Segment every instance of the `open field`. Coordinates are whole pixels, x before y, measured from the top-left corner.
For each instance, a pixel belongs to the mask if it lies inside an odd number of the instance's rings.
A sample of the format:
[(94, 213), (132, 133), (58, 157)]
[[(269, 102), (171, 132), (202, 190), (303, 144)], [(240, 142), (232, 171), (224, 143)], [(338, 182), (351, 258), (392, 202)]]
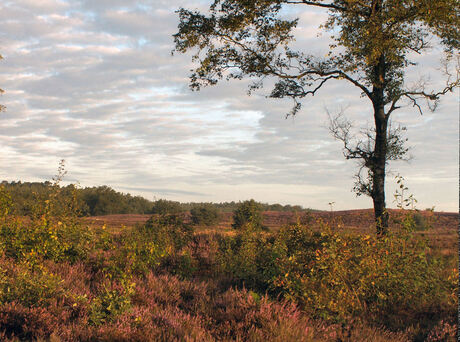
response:
[(136, 215), (116, 215), (77, 217), (70, 200), (69, 206), (54, 197), (27, 217), (8, 214), (10, 202), (4, 193), (0, 213), (0, 340), (5, 341), (222, 341), (339, 342), (455, 341), (458, 298), (457, 214), (424, 212), (390, 211), (392, 234), (382, 239), (374, 234), (372, 210), (294, 213), (288, 212), (263, 212), (262, 228), (251, 222), (236, 229), (232, 228), (232, 213), (221, 214), (219, 222), (209, 226), (192, 226), (190, 214)]
[[(318, 220), (322, 220), (327, 224), (334, 222), (339, 222), (340, 226), (353, 231), (368, 232), (373, 229), (373, 209), (358, 209), (353, 210), (329, 212), (325, 211), (314, 211), (306, 213), (279, 212), (273, 211), (267, 211), (262, 214), (264, 218), (263, 223), (272, 230), (275, 230), (286, 224), (296, 222), (298, 217), (302, 222), (308, 221), (317, 226)], [(144, 215), (138, 214), (119, 214), (115, 215), (91, 216), (83, 219), (91, 224), (99, 225), (101, 223), (113, 228), (121, 228), (122, 226), (131, 227), (139, 223), (143, 224), (152, 216), (148, 214)], [(428, 218), (432, 218), (432, 225), (434, 229), (439, 229), (456, 230), (458, 226), (459, 213), (420, 211), (421, 215)], [(226, 230), (231, 229), (232, 217), (233, 213), (221, 213), (221, 217), (220, 221), (216, 227), (216, 230)], [(390, 210), (390, 214), (392, 218), (405, 212), (398, 210)]]
[[(298, 220), (317, 229), (321, 229), (321, 225), (327, 225), (332, 227), (337, 231), (367, 234), (371, 234), (375, 233), (374, 219), (372, 209), (359, 209), (357, 210), (337, 211), (333, 212), (323, 211), (315, 211), (304, 213), (300, 213), (267, 211), (263, 213), (263, 224), (268, 227), (271, 231), (276, 231), (286, 224), (294, 223)], [(420, 211), (420, 215), (426, 220), (427, 228), (418, 233), (423, 235), (429, 240), (431, 245), (441, 252), (439, 253), (452, 255), (456, 254), (458, 250), (458, 235), (457, 231), (459, 222), (459, 213)], [(84, 218), (84, 223), (96, 227), (105, 224), (110, 229), (114, 231), (118, 231), (124, 228), (122, 227), (131, 228), (138, 224), (144, 224), (152, 215), (127, 214), (121, 215), (94, 216)], [(231, 228), (232, 221), (232, 213), (227, 212), (220, 214), (220, 219), (219, 223), (211, 227), (198, 227), (197, 231), (230, 233), (235, 231)], [(405, 212), (401, 210), (390, 210), (390, 229), (397, 229), (397, 221)]]

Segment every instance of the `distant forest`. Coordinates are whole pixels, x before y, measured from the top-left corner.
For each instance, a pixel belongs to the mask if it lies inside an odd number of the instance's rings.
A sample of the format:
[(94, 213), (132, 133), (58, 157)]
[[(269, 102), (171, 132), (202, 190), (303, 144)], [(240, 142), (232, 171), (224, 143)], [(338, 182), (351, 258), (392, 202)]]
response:
[[(173, 209), (174, 213), (180, 211), (185, 212), (197, 207), (204, 205), (212, 206), (222, 212), (233, 212), (237, 207), (239, 202), (229, 202), (213, 203), (195, 202), (183, 203), (162, 199), (155, 201), (151, 201), (139, 196), (134, 196), (128, 193), (121, 193), (107, 186), (78, 188), (73, 185), (58, 187), (61, 194), (67, 197), (72, 194), (75, 198), (80, 216), (94, 216), (116, 214), (151, 214), (158, 213), (158, 210), (162, 211), (165, 207)], [(54, 185), (50, 181), (42, 182), (12, 182), (2, 181), (1, 185), (6, 189), (11, 196), (15, 213), (19, 215), (29, 215), (38, 201), (45, 199), (49, 196)], [(287, 205), (260, 203), (262, 210), (267, 211), (297, 212), (309, 210), (297, 205)]]

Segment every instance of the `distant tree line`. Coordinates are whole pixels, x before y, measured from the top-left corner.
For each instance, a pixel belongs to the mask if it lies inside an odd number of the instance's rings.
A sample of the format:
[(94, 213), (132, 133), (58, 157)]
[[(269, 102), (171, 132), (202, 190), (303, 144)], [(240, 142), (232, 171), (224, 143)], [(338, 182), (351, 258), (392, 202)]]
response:
[[(60, 186), (60, 191), (63, 197), (75, 196), (78, 209), (79, 216), (94, 216), (114, 214), (150, 214), (154, 203), (140, 196), (134, 196), (116, 191), (108, 186), (78, 188), (73, 185)], [(53, 186), (51, 182), (8, 182), (4, 181), (0, 184), (11, 194), (15, 212), (20, 215), (29, 215), (36, 204), (38, 199), (45, 198)]]
[[(207, 203), (205, 202), (197, 202), (183, 203), (181, 204), (184, 210), (188, 211), (192, 209), (192, 208), (196, 206), (210, 204), (214, 206), (222, 212), (234, 212), (239, 206), (241, 202), (230, 201), (232, 202)], [(259, 203), (262, 211), (267, 211), (290, 212), (294, 212), (311, 211), (311, 209), (304, 208), (299, 205), (282, 205), (277, 203), (273, 204), (263, 203)]]
[[(60, 186), (60, 192), (63, 197), (73, 196), (77, 205), (80, 216), (96, 216), (114, 214), (175, 214), (183, 212), (193, 212), (197, 220), (203, 220), (202, 217), (205, 216), (215, 222), (216, 213), (229, 212), (235, 212), (238, 208), (241, 202), (222, 202), (218, 203), (200, 202), (193, 202), (183, 203), (162, 199), (151, 201), (140, 196), (134, 196), (128, 193), (121, 193), (107, 186), (103, 186), (80, 188), (70, 185), (66, 186)], [(19, 215), (28, 215), (32, 212), (35, 205), (42, 199), (46, 198), (54, 184), (50, 182), (28, 182), (14, 181), (12, 182), (4, 181), (0, 184), (11, 194), (15, 213)], [(307, 210), (297, 205), (289, 205), (258, 203), (258, 207), (263, 211), (299, 212)]]

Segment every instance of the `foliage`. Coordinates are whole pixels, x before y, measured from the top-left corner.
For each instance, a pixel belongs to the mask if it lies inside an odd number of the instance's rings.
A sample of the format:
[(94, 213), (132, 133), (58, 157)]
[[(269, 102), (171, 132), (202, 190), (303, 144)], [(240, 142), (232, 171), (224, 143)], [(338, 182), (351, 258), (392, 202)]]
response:
[[(353, 316), (361, 316), (365, 314), (388, 327), (402, 329), (400, 313), (409, 316), (424, 313), (426, 319), (430, 318), (430, 312), (444, 309), (450, 302), (455, 301), (454, 294), (456, 285), (439, 274), (439, 268), (442, 264), (441, 260), (429, 260), (426, 243), (414, 236), (404, 235), (389, 236), (383, 240), (370, 236), (345, 236), (330, 232), (315, 233), (297, 225), (286, 228), (281, 232), (275, 244), (280, 252), (279, 265), (285, 274), (279, 275), (273, 283), (289, 298), (296, 298), (312, 315), (326, 319), (346, 320)], [(404, 325), (409, 323), (410, 317), (404, 317)]]
[[(10, 217), (4, 217), (0, 224), (0, 252), (6, 256), (19, 260), (27, 260), (31, 262), (39, 263), (41, 259), (51, 259), (55, 261), (66, 260), (73, 262), (86, 257), (91, 239), (88, 233), (80, 227), (77, 217), (77, 207), (74, 192), (64, 197), (58, 184), (63, 174), (60, 174), (42, 201), (35, 204), (28, 218)], [(12, 212), (12, 203), (2, 186), (0, 190), (1, 212), (6, 213)]]
[[(298, 303), (310, 316), (331, 322), (344, 323), (357, 318), (395, 330), (401, 330), (410, 325), (419, 325), (425, 332), (433, 327), (433, 317), (437, 317), (442, 312), (453, 319), (457, 302), (456, 292), (458, 288), (457, 269), (451, 269), (449, 261), (432, 255), (425, 241), (412, 233), (414, 229), (403, 230), (399, 233), (391, 234), (384, 238), (346, 234), (333, 232), (326, 227), (322, 232), (314, 231), (296, 222), (283, 228), (271, 238), (247, 232), (222, 240), (220, 247), (221, 268), (224, 274), (232, 274), (234, 284), (244, 285), (258, 292), (268, 292), (275, 296), (280, 294), (285, 298)], [(440, 273), (439, 269), (444, 269), (446, 273)]]
[[(59, 197), (62, 201), (68, 199), (75, 195), (75, 203), (78, 216), (92, 216), (114, 214), (122, 214), (135, 213), (140, 214), (151, 213), (152, 202), (139, 196), (133, 196), (129, 194), (124, 194), (116, 191), (107, 186), (89, 187), (81, 189), (72, 184), (67, 186), (63, 186), (59, 185)], [(48, 181), (42, 183), (36, 182), (9, 182), (3, 181), (1, 184), (6, 191), (11, 195), (14, 204), (13, 209), (16, 214), (25, 216), (29, 216), (36, 210), (35, 207), (46, 199), (53, 190), (53, 184)]]
[(153, 216), (146, 222), (145, 226), (139, 229), (149, 232), (154, 239), (161, 245), (170, 246), (176, 250), (178, 250), (185, 246), (190, 240), (193, 234), (193, 229), (190, 225), (185, 223), (182, 217), (175, 215), (169, 215), (167, 216)]
[[(232, 212), (236, 210), (241, 203), (232, 201), (231, 202), (209, 203), (193, 203), (195, 202), (187, 203), (181, 203), (182, 209), (191, 211), (194, 207), (206, 206), (207, 205), (211, 206), (215, 208), (220, 212)], [(273, 204), (263, 203), (259, 203), (261, 206), (263, 211), (289, 212), (297, 212), (308, 211), (312, 209), (306, 209), (301, 206), (297, 205), (282, 205), (278, 203)]]
[[(161, 199), (157, 201), (153, 202), (139, 196), (135, 196), (118, 192), (108, 186), (104, 186), (80, 188), (72, 184), (65, 186), (59, 185), (60, 189), (60, 199), (64, 201), (76, 194), (75, 203), (78, 216), (94, 216), (116, 214), (146, 214), (157, 213), (155, 214), (167, 213), (171, 214), (188, 211), (192, 211), (195, 208), (207, 207), (211, 210), (216, 210), (220, 212), (232, 212), (238, 207), (239, 203), (235, 202), (207, 203), (198, 202), (180, 203)], [(16, 215), (27, 216), (31, 215), (37, 205), (44, 202), (51, 191), (53, 185), (49, 180), (42, 183), (36, 182), (11, 182), (1, 181), (2, 188), (10, 195), (12, 204), (11, 209)], [(307, 210), (298, 205), (288, 205), (260, 203), (264, 211), (292, 212), (301, 212)]]
[(142, 197), (118, 192), (107, 186), (98, 186), (100, 187), (85, 188), (80, 191), (79, 196), (85, 207), (84, 214), (92, 216), (114, 214), (127, 214), (131, 213), (144, 214), (151, 212), (152, 202)]
[(237, 229), (246, 229), (256, 231), (261, 230), (264, 228), (262, 224), (263, 219), (262, 214), (262, 209), (260, 204), (252, 199), (240, 203), (236, 209), (233, 213), (233, 221), (232, 228)]
[[(190, 76), (190, 88), (198, 90), (203, 86), (214, 85), (223, 80), (251, 78), (250, 91), (262, 88), (265, 79), (270, 78), (275, 81), (270, 98), (292, 98), (294, 105), (288, 115), (295, 115), (301, 108), (301, 101), (309, 95), (313, 96), (332, 81), (344, 81), (355, 87), (372, 106), (373, 127), (357, 135), (363, 136), (353, 143), (348, 123), (332, 125), (332, 135), (344, 143), (345, 158), (358, 160), (360, 168), (355, 189), (360, 194), (369, 195), (373, 201), (377, 232), (383, 235), (388, 232), (388, 217), (385, 205), (385, 188), (386, 166), (389, 161), (404, 158), (407, 151), (400, 130), (391, 130), (390, 117), (393, 112), (403, 106), (411, 105), (422, 112), (421, 102), (425, 100), (431, 110), (435, 110), (441, 96), (453, 91), (460, 84), (458, 69), (453, 67), (459, 46), (458, 19), (459, 13), (457, 0), (398, 1), (394, 0), (370, 0), (360, 1), (334, 0), (292, 1), (288, 0), (270, 1), (214, 0), (207, 13), (180, 8), (178, 32), (174, 36), (175, 50), (181, 53), (193, 51), (192, 60), (199, 63)], [(307, 51), (298, 51), (293, 49), (294, 33), (298, 24), (298, 19), (283, 18), (284, 13), (292, 13), (293, 6), (311, 11), (321, 8), (327, 12), (327, 19), (320, 27), (330, 33), (330, 50), (325, 57), (314, 56)], [(407, 68), (415, 64), (410, 53), (422, 54), (430, 47), (429, 43), (433, 36), (438, 38), (446, 51), (446, 60), (444, 64), (446, 84), (439, 89), (427, 89), (427, 82), (422, 79), (414, 85), (408, 86), (405, 75)]]
[(28, 307), (46, 307), (56, 300), (64, 298), (65, 292), (62, 288), (62, 281), (58, 275), (53, 274), (43, 267), (38, 267), (28, 262), (15, 263), (5, 258), (0, 261), (0, 305), (7, 303), (15, 302)]
[(178, 214), (182, 212), (183, 212), (183, 210), (179, 202), (166, 200), (164, 199), (160, 199), (156, 201), (155, 201), (151, 210), (152, 215), (153, 214), (165, 215), (172, 214)]
[(204, 204), (202, 205), (193, 207), (190, 212), (192, 222), (196, 225), (202, 225), (211, 226), (219, 222), (219, 212), (216, 207), (211, 204)]
[(220, 242), (220, 252), (218, 256), (220, 268), (220, 273), (232, 275), (232, 280), (235, 285), (243, 285), (262, 293), (269, 289), (267, 285), (270, 283), (273, 273), (274, 264), (269, 241), (260, 233), (255, 233), (249, 230), (243, 230), (234, 237), (223, 238)]
[[(92, 341), (96, 340), (155, 341), (193, 340), (206, 341), (264, 340), (273, 341), (391, 341), (454, 340), (458, 284), (457, 260), (433, 253), (422, 238), (414, 232), (414, 219), (401, 218), (401, 230), (382, 238), (333, 231), (323, 224), (322, 231), (315, 231), (299, 223), (291, 224), (273, 233), (244, 228), (231, 235), (195, 233), (181, 215), (153, 215), (146, 224), (113, 232), (104, 227), (90, 229), (80, 224), (73, 196), (63, 199), (60, 187), (55, 186), (42, 203), (37, 203), (29, 218), (14, 216), (9, 194), (0, 186), (0, 339), (4, 341), (33, 340)], [(55, 201), (69, 203), (58, 210)]]
[(112, 321), (126, 311), (131, 307), (131, 298), (135, 293), (135, 283), (127, 279), (123, 279), (119, 282), (111, 282), (109, 281), (103, 284), (101, 292), (97, 296), (92, 302), (90, 307), (89, 320), (90, 324), (99, 325)]
[(190, 262), (189, 257), (184, 248), (191, 240), (193, 235), (193, 229), (179, 217), (174, 216), (153, 216), (147, 221), (145, 225), (138, 226), (132, 230), (123, 233), (115, 244), (108, 263), (104, 260), (101, 268), (118, 277), (129, 274), (135, 274), (140, 275), (148, 273), (151, 270), (170, 269), (172, 273), (189, 274), (190, 270), (186, 266)]

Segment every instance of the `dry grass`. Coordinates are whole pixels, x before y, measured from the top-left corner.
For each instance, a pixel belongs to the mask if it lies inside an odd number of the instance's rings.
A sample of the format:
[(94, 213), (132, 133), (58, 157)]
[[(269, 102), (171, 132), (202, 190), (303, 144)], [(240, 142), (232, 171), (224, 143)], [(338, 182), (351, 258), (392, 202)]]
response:
[[(374, 234), (373, 213), (372, 209), (364, 209), (362, 210), (353, 210), (329, 212), (325, 211), (306, 213), (278, 212), (268, 211), (264, 213), (264, 220), (263, 224), (268, 227), (271, 231), (275, 231), (287, 224), (295, 222), (298, 220), (320, 230), (323, 225), (328, 225), (338, 231), (355, 233), (360, 234)], [(457, 230), (459, 221), (458, 213), (453, 213), (422, 211), (419, 214), (424, 217), (432, 227), (418, 233), (426, 237), (430, 242), (431, 247), (442, 255), (449, 256), (453, 256), (457, 254), (458, 248), (458, 235)], [(123, 214), (117, 215), (97, 216), (84, 218), (84, 222), (90, 227), (99, 227), (105, 224), (110, 231), (117, 232), (134, 227), (137, 224), (144, 224), (150, 217), (150, 215)], [(232, 213), (222, 213), (220, 222), (216, 225), (212, 227), (196, 227), (196, 233), (213, 233), (217, 232), (226, 235), (231, 236), (235, 234), (234, 230), (231, 228), (232, 220)], [(390, 229), (397, 229), (398, 225), (393, 221), (406, 213), (400, 210), (390, 210)]]

